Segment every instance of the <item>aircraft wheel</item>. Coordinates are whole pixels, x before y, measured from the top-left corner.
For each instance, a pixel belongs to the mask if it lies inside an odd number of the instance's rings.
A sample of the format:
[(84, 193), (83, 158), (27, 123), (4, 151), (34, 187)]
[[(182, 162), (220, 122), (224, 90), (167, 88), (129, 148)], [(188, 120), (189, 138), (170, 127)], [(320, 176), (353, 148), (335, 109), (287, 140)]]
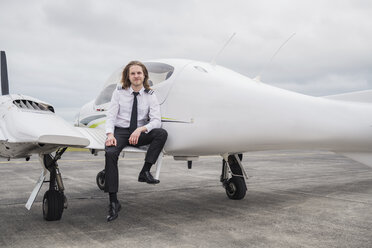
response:
[(60, 220), (61, 219), (64, 207), (64, 194), (58, 191), (54, 190), (49, 190), (45, 192), (43, 199), (42, 210), (43, 208), (43, 216), (45, 220), (50, 221)]
[(100, 190), (104, 190), (105, 186), (105, 170), (103, 170), (99, 172), (96, 177), (96, 181), (97, 185)]
[(246, 187), (244, 179), (240, 177), (235, 177), (235, 176), (231, 178), (226, 182), (225, 190), (227, 195), (230, 199), (239, 200), (244, 198), (246, 193)]

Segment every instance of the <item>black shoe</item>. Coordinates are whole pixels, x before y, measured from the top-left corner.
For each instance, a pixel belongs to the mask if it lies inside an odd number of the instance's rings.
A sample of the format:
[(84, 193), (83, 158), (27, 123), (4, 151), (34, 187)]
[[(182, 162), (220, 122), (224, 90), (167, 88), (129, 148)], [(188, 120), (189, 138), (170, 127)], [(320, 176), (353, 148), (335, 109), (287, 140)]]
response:
[(118, 202), (111, 202), (109, 206), (109, 215), (107, 216), (107, 220), (108, 222), (114, 220), (118, 217), (118, 213), (121, 209), (121, 204)]
[(139, 174), (138, 181), (141, 182), (147, 182), (149, 184), (157, 184), (161, 182), (158, 180), (153, 178), (153, 177), (149, 171), (144, 171)]

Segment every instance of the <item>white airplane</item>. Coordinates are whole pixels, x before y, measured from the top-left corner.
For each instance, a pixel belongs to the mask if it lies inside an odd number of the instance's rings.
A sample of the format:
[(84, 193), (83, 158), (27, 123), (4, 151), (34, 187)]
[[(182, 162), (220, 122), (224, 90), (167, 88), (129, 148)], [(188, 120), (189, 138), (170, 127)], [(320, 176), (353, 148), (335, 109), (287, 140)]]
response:
[[(324, 97), (313, 97), (274, 87), (214, 64), (180, 59), (165, 59), (144, 62), (149, 71), (151, 83), (161, 105), (162, 124), (169, 134), (163, 153), (176, 159), (188, 161), (188, 166), (200, 156), (211, 155), (221, 155), (223, 159), (222, 172), (220, 180), (230, 199), (243, 199), (247, 189), (245, 179), (248, 178), (240, 161), (242, 152), (272, 150), (295, 149), (308, 149), (325, 150), (343, 154), (368, 165), (372, 165), (372, 91), (367, 91)], [(59, 220), (67, 204), (61, 175), (57, 162), (68, 147), (83, 147), (91, 149), (92, 154), (104, 149), (106, 111), (113, 91), (119, 84), (123, 66), (111, 75), (97, 98), (83, 106), (78, 115), (75, 126), (70, 125), (55, 114), (52, 105), (28, 96), (17, 94), (8, 94), (8, 84), (5, 53), (1, 51), (2, 79), (2, 95), (0, 99), (0, 156), (7, 158), (28, 158), (33, 154), (38, 154), (43, 168), (41, 175), (26, 205), (30, 209), (48, 173), (50, 174), (49, 189), (44, 195), (42, 207), (45, 220)], [(104, 185), (104, 170), (97, 174), (97, 184), (101, 189)], [(126, 147), (123, 152), (146, 152), (142, 148)], [(155, 178), (159, 178), (162, 154), (158, 158)]]

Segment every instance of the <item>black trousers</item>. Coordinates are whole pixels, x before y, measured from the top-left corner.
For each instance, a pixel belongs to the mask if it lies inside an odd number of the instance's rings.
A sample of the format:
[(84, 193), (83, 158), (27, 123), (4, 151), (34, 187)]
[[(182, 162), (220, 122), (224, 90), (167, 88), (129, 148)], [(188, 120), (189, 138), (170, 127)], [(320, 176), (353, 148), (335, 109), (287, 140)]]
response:
[[(121, 152), (129, 143), (129, 139), (130, 135), (129, 128), (125, 128), (115, 127), (114, 136), (117, 141), (117, 146), (106, 146), (105, 149), (105, 192), (118, 192), (119, 173), (118, 172), (118, 159)], [(135, 147), (146, 145), (150, 144), (144, 161), (149, 163), (154, 164), (163, 148), (167, 138), (167, 131), (161, 128), (157, 128), (152, 130), (148, 133), (141, 133), (139, 138), (138, 143)]]

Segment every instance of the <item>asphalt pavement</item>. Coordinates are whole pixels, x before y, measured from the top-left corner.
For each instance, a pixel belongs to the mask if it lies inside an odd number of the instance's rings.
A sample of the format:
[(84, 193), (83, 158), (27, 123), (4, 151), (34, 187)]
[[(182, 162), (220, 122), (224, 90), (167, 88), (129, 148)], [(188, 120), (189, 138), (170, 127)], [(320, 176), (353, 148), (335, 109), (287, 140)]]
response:
[(117, 219), (111, 223), (106, 222), (108, 196), (98, 189), (95, 180), (97, 172), (103, 169), (104, 161), (104, 153), (93, 156), (86, 152), (66, 152), (58, 163), (64, 180), (69, 207), (64, 212), (61, 221), (48, 222), (43, 220), (41, 205), (42, 197), (48, 186), (44, 184), (30, 212), (24, 206), (41, 172), (41, 167), (36, 156), (31, 157), (31, 161), (19, 160), (0, 160), (0, 247), (202, 247), (372, 247), (372, 168), (339, 155), (320, 151), (274, 151), (249, 153), (244, 154), (243, 164), (250, 178), (247, 183), (248, 191), (243, 200), (229, 200), (219, 180), (221, 169), (221, 158), (217, 156), (203, 157), (193, 163), (193, 168), (189, 170), (185, 161), (176, 161), (171, 157), (164, 157), (160, 179), (161, 183), (157, 185), (136, 182), (143, 163), (143, 154), (128, 154), (120, 160), (120, 186), (118, 197), (123, 207)]

